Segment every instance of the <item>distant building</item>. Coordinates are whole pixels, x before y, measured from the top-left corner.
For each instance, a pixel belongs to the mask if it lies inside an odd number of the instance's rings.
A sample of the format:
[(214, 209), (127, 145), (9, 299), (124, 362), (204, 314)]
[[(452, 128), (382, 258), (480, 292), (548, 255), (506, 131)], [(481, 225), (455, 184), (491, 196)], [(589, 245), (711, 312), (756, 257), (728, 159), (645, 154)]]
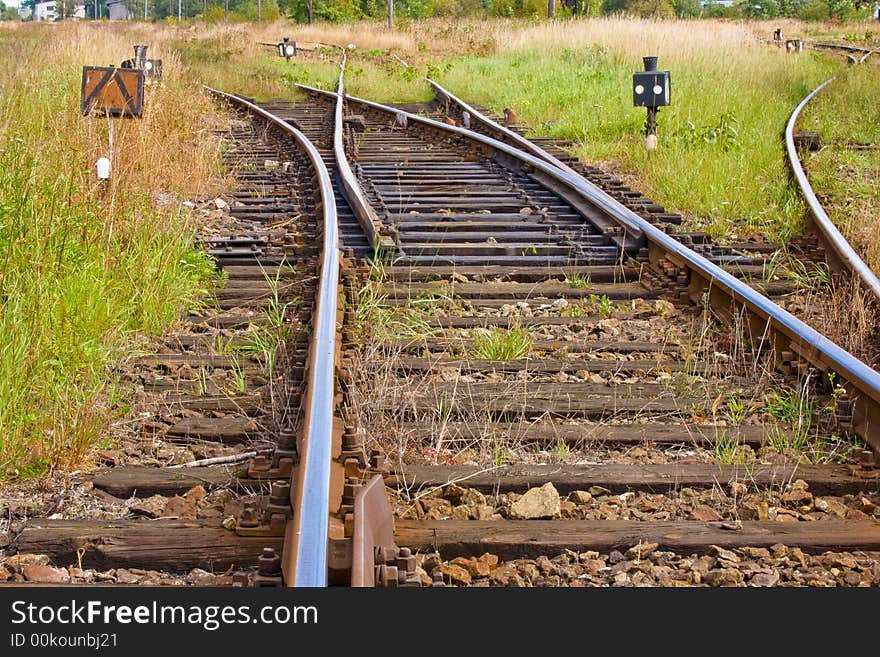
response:
[(33, 20), (38, 21), (55, 21), (57, 18), (56, 4), (55, 0), (47, 0), (45, 1), (35, 3), (33, 10)]
[[(55, 0), (45, 0), (35, 4), (33, 11), (26, 15), (21, 14), (24, 20), (28, 19), (33, 15), (33, 20), (40, 21), (54, 21), (60, 18), (57, 12), (57, 6)], [(72, 14), (66, 18), (83, 19), (86, 17), (86, 4), (79, 3), (74, 6)]]
[(108, 16), (110, 20), (129, 20), (131, 17), (131, 13), (125, 1), (123, 0), (107, 0), (106, 4), (108, 12)]

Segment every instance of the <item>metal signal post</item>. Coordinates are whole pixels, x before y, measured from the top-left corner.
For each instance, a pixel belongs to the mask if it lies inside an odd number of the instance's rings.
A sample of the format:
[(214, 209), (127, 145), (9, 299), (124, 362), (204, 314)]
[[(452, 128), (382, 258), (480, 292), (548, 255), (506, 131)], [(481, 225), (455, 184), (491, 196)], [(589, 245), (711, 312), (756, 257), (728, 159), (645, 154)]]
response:
[(652, 56), (643, 56), (644, 71), (635, 73), (633, 77), (633, 104), (637, 107), (643, 106), (647, 108), (647, 116), (645, 124), (646, 146), (649, 150), (654, 150), (658, 145), (657, 126), (657, 113), (660, 107), (670, 105), (671, 100), (670, 81), (670, 73), (666, 71), (657, 71), (657, 56)]

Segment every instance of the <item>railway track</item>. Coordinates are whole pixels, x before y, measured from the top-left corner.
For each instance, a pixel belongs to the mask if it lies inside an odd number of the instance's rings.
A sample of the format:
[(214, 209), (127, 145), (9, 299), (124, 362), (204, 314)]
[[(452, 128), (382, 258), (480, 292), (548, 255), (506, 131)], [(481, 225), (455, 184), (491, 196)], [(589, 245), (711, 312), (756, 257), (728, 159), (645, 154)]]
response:
[[(827, 260), (833, 271), (840, 276), (853, 276), (869, 294), (875, 304), (880, 299), (880, 280), (840, 232), (829, 217), (812, 188), (801, 160), (800, 153), (803, 148), (811, 149), (818, 140), (818, 135), (796, 131), (797, 123), (803, 110), (820, 92), (833, 82), (835, 78), (831, 78), (808, 94), (793, 112), (787, 124), (785, 133), (786, 147), (790, 167), (808, 207), (809, 228), (817, 235), (827, 255)], [(852, 64), (865, 64), (876, 51), (837, 44), (813, 44), (815, 48), (846, 53)]]
[[(224, 438), (233, 424), (255, 420), (255, 430), (237, 435), (262, 454), (236, 473), (224, 464), (193, 469), (117, 468), (95, 479), (94, 486), (121, 497), (161, 492), (186, 499), (196, 481), (207, 489), (243, 489), (235, 523), (196, 519), (71, 525), (68, 521), (34, 520), (17, 537), (18, 551), (48, 554), (54, 562), (119, 567), (242, 569), (237, 584), (315, 586), (566, 585), (870, 585), (880, 583), (880, 471), (875, 467), (880, 375), (772, 303), (796, 290), (786, 281), (763, 280), (775, 248), (767, 244), (716, 245), (703, 235), (675, 230), (682, 220), (603, 173), (578, 166), (552, 145), (527, 142), (438, 86), (436, 103), (415, 107), (388, 107), (345, 96), (342, 73), (337, 94), (308, 89), (306, 101), (255, 104), (224, 95), (241, 114), (232, 158), (240, 180), (224, 232), (203, 239), (229, 277), (220, 310), (194, 320), (181, 345), (242, 339), (263, 319), (246, 308), (284, 308), (282, 324), (310, 327), (286, 332), (278, 383), (247, 407), (243, 396), (226, 394), (236, 408), (200, 393), (188, 408)], [(168, 442), (181, 434), (164, 414), (154, 428)], [(190, 428), (183, 440), (217, 438)]]
[[(423, 552), (437, 548), (445, 561), (427, 560), (446, 582), (576, 584), (582, 576), (595, 583), (609, 583), (632, 554), (667, 549), (698, 555), (719, 546), (763, 549), (782, 543), (822, 551), (807, 535), (832, 529), (833, 525), (787, 525), (805, 533), (798, 539), (769, 532), (765, 514), (752, 512), (756, 492), (777, 486), (782, 500), (794, 490), (823, 490), (822, 478), (848, 469), (785, 464), (756, 467), (757, 478), (742, 487), (743, 462), (718, 463), (718, 449), (728, 431), (744, 431), (734, 442), (765, 444), (772, 427), (721, 419), (718, 408), (737, 408), (739, 398), (757, 401), (767, 386), (803, 391), (818, 379), (808, 363), (782, 368), (781, 378), (774, 378), (776, 356), (760, 348), (734, 354), (718, 369), (719, 344), (709, 339), (690, 365), (686, 335), (703, 335), (707, 309), (692, 287), (697, 267), (669, 268), (651, 251), (659, 245), (616, 243), (621, 252), (609, 278), (607, 262), (585, 263), (575, 272), (550, 260), (526, 272), (476, 269), (447, 250), (446, 243), (460, 241), (456, 229), (470, 230), (481, 206), (478, 199), (446, 209), (447, 218), (430, 215), (424, 226), (416, 179), (446, 185), (449, 196), (429, 186), (429, 203), (449, 203), (471, 179), (467, 173), (441, 181), (434, 171), (456, 167), (456, 155), (428, 151), (441, 126), (422, 121), (427, 135), (416, 134), (417, 117), (408, 115), (406, 140), (391, 127), (402, 122), (393, 110), (349, 99), (349, 111), (365, 116), (366, 126), (356, 155), (365, 186), (373, 186), (378, 207), (397, 212), (400, 249), (392, 265), (369, 271), (365, 296), (422, 316), (422, 325), (404, 327), (407, 335), (380, 338), (352, 355), (352, 381), (346, 384), (348, 418), (367, 434), (367, 443), (391, 456), (386, 482), (396, 487), (397, 543)], [(439, 87), (435, 110), (498, 141), (527, 145)], [(723, 345), (749, 343), (749, 319), (722, 310), (725, 300), (714, 294), (708, 304), (733, 322), (714, 337)], [(761, 259), (709, 244), (700, 250), (747, 279)], [(703, 402), (687, 397), (695, 388), (671, 390), (663, 381), (675, 370), (696, 375)], [(675, 494), (682, 486), (699, 491), (723, 489), (711, 512)], [(608, 554), (603, 571), (589, 575), (578, 555), (584, 552)], [(531, 338), (517, 355), (483, 353), (502, 350), (525, 331)], [(502, 240), (488, 233), (506, 228), (489, 223), (485, 232), (465, 239), (499, 245)], [(657, 507), (677, 497), (684, 506), (659, 512), (660, 523), (645, 520)], [(532, 146), (530, 154), (558, 166), (554, 157)], [(869, 469), (857, 473), (850, 467), (850, 479), (860, 488)], [(504, 254), (494, 249), (481, 253), (487, 265)], [(630, 216), (630, 225), (651, 233), (650, 225)], [(648, 315), (651, 337), (637, 339)], [(664, 300), (674, 308), (674, 320), (663, 316)], [(537, 209), (523, 202), (527, 225)], [(715, 457), (693, 456), (708, 445)], [(862, 527), (876, 539), (876, 521)], [(424, 152), (430, 164), (410, 164)], [(657, 214), (666, 217), (664, 209), (645, 204)], [(729, 506), (726, 512), (716, 504), (722, 498)], [(496, 558), (507, 564), (495, 573)], [(409, 222), (417, 224), (410, 239)]]

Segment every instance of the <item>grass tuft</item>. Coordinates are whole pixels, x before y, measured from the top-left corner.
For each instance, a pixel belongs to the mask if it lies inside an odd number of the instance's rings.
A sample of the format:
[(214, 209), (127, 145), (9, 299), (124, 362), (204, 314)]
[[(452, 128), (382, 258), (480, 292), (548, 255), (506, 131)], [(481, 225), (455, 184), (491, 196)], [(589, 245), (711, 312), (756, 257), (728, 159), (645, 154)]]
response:
[(531, 350), (532, 342), (531, 334), (524, 328), (518, 327), (507, 329), (494, 327), (475, 329), (473, 337), (473, 346), (470, 355), (475, 358), (487, 360), (513, 360), (526, 358)]

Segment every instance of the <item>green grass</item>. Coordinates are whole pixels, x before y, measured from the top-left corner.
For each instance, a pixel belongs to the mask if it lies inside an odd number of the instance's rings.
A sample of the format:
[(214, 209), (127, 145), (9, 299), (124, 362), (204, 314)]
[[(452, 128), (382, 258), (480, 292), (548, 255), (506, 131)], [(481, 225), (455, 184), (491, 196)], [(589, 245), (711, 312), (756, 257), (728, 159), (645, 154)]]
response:
[(573, 289), (586, 289), (590, 287), (591, 283), (591, 278), (590, 274), (581, 274), (577, 272), (573, 272), (569, 274), (566, 274), (565, 281), (566, 284)]
[(847, 460), (851, 452), (859, 447), (860, 442), (856, 437), (832, 435), (822, 435), (819, 429), (820, 420), (827, 420), (833, 413), (842, 389), (836, 386), (829, 404), (821, 404), (817, 398), (812, 395), (807, 385), (797, 388), (789, 388), (778, 391), (771, 391), (766, 400), (765, 412), (771, 416), (773, 422), (767, 427), (766, 444), (774, 450), (813, 463), (827, 463)]
[(710, 441), (710, 447), (716, 459), (720, 462), (727, 465), (742, 464), (747, 463), (754, 459), (754, 452), (737, 438), (728, 434), (721, 428), (717, 436)]
[(507, 105), (517, 110), (520, 122), (533, 126), (535, 133), (574, 141), (576, 154), (589, 160), (613, 160), (638, 176), (640, 186), (657, 202), (699, 218), (695, 223), (721, 239), (757, 230), (782, 241), (800, 229), (801, 205), (790, 189), (784, 165), (781, 132), (792, 109), (811, 88), (829, 76), (832, 67), (822, 55), (808, 54), (793, 61), (773, 52), (759, 52), (753, 47), (726, 61), (661, 57), (660, 65), (672, 71), (672, 105), (659, 113), (661, 148), (650, 154), (643, 146), (644, 109), (632, 107), (631, 76), (642, 62), (614, 53), (595, 43), (578, 48), (564, 48), (553, 53), (526, 51), (485, 58), (464, 58), (440, 81), (454, 93), (500, 112)]
[[(298, 95), (297, 83), (335, 91), (338, 83), (339, 67), (339, 50), (326, 49), (318, 53), (304, 52), (289, 62), (271, 53), (268, 48), (258, 48), (243, 34), (237, 34), (227, 44), (209, 35), (176, 41), (172, 45), (204, 84), (227, 91), (243, 94), (261, 101), (276, 97), (290, 98)], [(349, 54), (345, 80), (346, 92), (355, 95), (368, 95), (371, 99), (402, 102), (429, 100), (433, 94), (421, 78), (430, 70), (436, 74), (449, 69), (431, 65), (405, 69), (396, 62), (388, 62), (384, 51), (361, 50)]]
[(476, 329), (473, 335), (473, 345), (470, 354), (473, 358), (488, 360), (512, 360), (526, 358), (531, 350), (532, 342), (531, 334), (525, 328), (519, 327), (508, 329), (502, 329), (497, 327)]
[(59, 174), (51, 163), (32, 154), (25, 141), (14, 141), (0, 152), (0, 266), (0, 301), (5, 311), (0, 316), (0, 470), (25, 475), (30, 463), (73, 459), (107, 431), (107, 417), (101, 401), (108, 378), (108, 368), (134, 331), (158, 332), (174, 322), (186, 301), (205, 287), (213, 272), (213, 263), (195, 252), (177, 235), (134, 218), (150, 212), (145, 198), (127, 208), (111, 234), (99, 201), (80, 197), (80, 181)]
[[(662, 205), (685, 214), (691, 227), (706, 230), (721, 241), (745, 238), (755, 232), (782, 243), (801, 231), (803, 207), (787, 176), (781, 133), (792, 110), (809, 91), (844, 66), (840, 58), (811, 51), (794, 56), (755, 40), (752, 27), (719, 22), (675, 22), (608, 18), (568, 22), (490, 22), (475, 26), (466, 21), (427, 22), (387, 36), (402, 45), (390, 51), (378, 46), (380, 37), (374, 30), (364, 29), (349, 57), (348, 92), (382, 102), (426, 101), (432, 94), (420, 77), (428, 73), (459, 96), (500, 113), (506, 106), (516, 109), (520, 123), (530, 126), (536, 134), (572, 140), (574, 153), (590, 161), (612, 161), (637, 178), (636, 186)], [(296, 81), (335, 89), (337, 71), (334, 51), (326, 51), (321, 61), (315, 52), (289, 63), (256, 46), (244, 32), (230, 35), (233, 44), (213, 44), (217, 36), (191, 37), (179, 47), (184, 59), (209, 83), (263, 98), (275, 95), (293, 96)], [(632, 107), (631, 75), (642, 67), (641, 55), (659, 55), (661, 68), (672, 71), (672, 105), (659, 112), (661, 148), (649, 154), (643, 144), (644, 109)], [(412, 67), (408, 69), (388, 53), (400, 54)], [(220, 57), (221, 51), (233, 51), (229, 58)]]
[[(79, 111), (81, 65), (87, 62), (106, 63), (110, 52), (129, 55), (131, 35), (105, 33), (96, 38), (95, 28), (71, 23), (48, 28), (23, 26), (15, 30), (16, 38), (0, 43), (0, 306), (0, 478), (37, 476), (49, 469), (77, 465), (91, 446), (112, 440), (110, 420), (119, 417), (110, 404), (126, 409), (128, 393), (118, 385), (113, 367), (135, 348), (138, 333), (158, 333), (167, 328), (213, 283), (214, 261), (191, 247), (192, 232), (184, 209), (173, 201), (193, 187), (193, 180), (207, 180), (215, 163), (200, 159), (202, 150), (194, 147), (205, 108), (204, 100), (191, 97), (191, 82), (178, 76), (177, 62), (168, 58), (169, 83), (150, 88), (145, 116), (138, 121), (116, 121), (114, 174), (106, 189), (99, 189), (93, 174), (94, 160), (107, 149), (107, 119), (84, 118)], [(192, 116), (180, 118), (173, 109), (184, 94), (190, 99)], [(161, 190), (172, 200), (159, 211), (152, 194)]]
[(381, 280), (369, 279), (355, 293), (355, 311), (357, 319), (357, 325), (362, 336), (382, 340), (405, 340), (426, 339), (435, 332), (429, 321), (435, 300), (429, 298), (413, 299), (403, 306), (385, 305), (389, 295), (383, 291)]

